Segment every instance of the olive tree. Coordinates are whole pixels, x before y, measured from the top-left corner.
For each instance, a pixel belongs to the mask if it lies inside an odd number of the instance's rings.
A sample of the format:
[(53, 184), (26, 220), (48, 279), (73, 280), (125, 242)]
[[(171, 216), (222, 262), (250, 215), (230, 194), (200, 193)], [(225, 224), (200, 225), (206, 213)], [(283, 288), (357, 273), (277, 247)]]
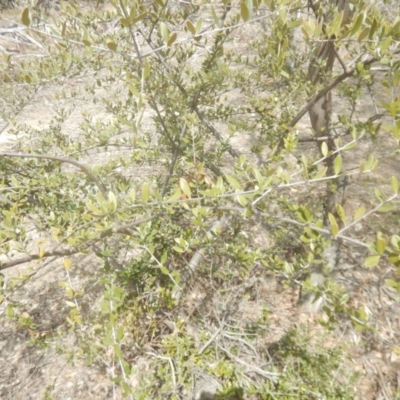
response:
[[(33, 277), (61, 260), (68, 276), (87, 254), (98, 267), (94, 279), (102, 288), (98, 315), (85, 311), (86, 294), (67, 279), (60, 282), (67, 297), (65, 316), (69, 331), (79, 337), (81, 349), (88, 359), (95, 359), (110, 347), (119, 366), (116, 381), (129, 398), (186, 398), (193, 383), (193, 367), (219, 377), (231, 397), (243, 391), (272, 397), (273, 390), (297, 396), (317, 390), (323, 395), (337, 393), (338, 398), (354, 398), (349, 389), (339, 383), (322, 385), (311, 378), (317, 369), (323, 382), (329, 372), (314, 364), (308, 387), (293, 385), (278, 364), (264, 369), (265, 355), (235, 354), (235, 338), (225, 336), (225, 347), (217, 340), (228, 324), (234, 323), (240, 305), (261, 281), (280, 278), (287, 286), (301, 286), (300, 311), (327, 312), (330, 326), (342, 314), (360, 328), (360, 311), (347, 306), (348, 295), (331, 278), (345, 260), (342, 244), (362, 250), (366, 267), (376, 267), (380, 261), (399, 266), (400, 242), (393, 225), (360, 238), (355, 227), (368, 224), (376, 213), (396, 210), (398, 198), (398, 177), (386, 177), (392, 193), (371, 182), (376, 204), (367, 207), (361, 194), (352, 210), (346, 210), (346, 191), (355, 177), (366, 176), (378, 166), (378, 155), (363, 152), (363, 144), (388, 140), (396, 153), (399, 142), (399, 104), (398, 100), (400, 17), (387, 12), (389, 5), (353, 0), (323, 1), (251, 0), (196, 3), (192, 2), (111, 0), (108, 5), (92, 4), (89, 8), (74, 2), (62, 3), (57, 14), (25, 8), (20, 19), (37, 51), (20, 59), (7, 54), (2, 61), (2, 117), (7, 123), (3, 135), (16, 139), (5, 144), (0, 153), (2, 214), (0, 236), (3, 278), (2, 301), (12, 316), (35, 330), (33, 318), (22, 319), (24, 289)], [(26, 105), (41, 101), (43, 88), (54, 88), (55, 113), (46, 127), (35, 127), (17, 117)], [(144, 353), (159, 360), (153, 376), (142, 380), (140, 388), (129, 385), (137, 356)], [(23, 264), (28, 266), (16, 281), (7, 278), (6, 272)], [(207, 292), (200, 305), (190, 306), (193, 295)], [(281, 341), (301, 358), (289, 336)], [(79, 109), (79, 123), (71, 130), (68, 123)], [(261, 320), (254, 326), (255, 337), (262, 337)], [(254, 380), (236, 374), (235, 369), (253, 374)], [(397, 276), (386, 283), (400, 291)]]

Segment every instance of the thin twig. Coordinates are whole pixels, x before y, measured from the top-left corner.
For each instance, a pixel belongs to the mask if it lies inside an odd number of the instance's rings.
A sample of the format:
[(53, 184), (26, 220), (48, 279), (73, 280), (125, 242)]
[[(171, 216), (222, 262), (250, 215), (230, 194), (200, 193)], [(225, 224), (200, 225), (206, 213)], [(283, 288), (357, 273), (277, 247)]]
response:
[(101, 181), (84, 165), (73, 159), (68, 158), (58, 157), (48, 155), (29, 153), (11, 153), (5, 152), (7, 153), (0, 153), (0, 157), (21, 158), (45, 159), (54, 161), (58, 161), (64, 163), (72, 164), (82, 170), (97, 186), (102, 194), (106, 199), (107, 195), (107, 191), (105, 187)]

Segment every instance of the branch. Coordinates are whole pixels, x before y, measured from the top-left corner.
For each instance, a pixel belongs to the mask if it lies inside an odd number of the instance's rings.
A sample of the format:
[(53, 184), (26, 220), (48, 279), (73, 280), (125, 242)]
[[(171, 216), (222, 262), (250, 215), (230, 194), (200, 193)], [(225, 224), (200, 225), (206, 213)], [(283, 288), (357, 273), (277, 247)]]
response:
[(76, 254), (80, 252), (80, 250), (74, 249), (63, 249), (65, 250), (60, 250), (46, 251), (44, 255), (40, 256), (39, 254), (29, 255), (24, 256), (20, 258), (3, 263), (0, 263), (0, 271), (6, 269), (28, 262), (35, 260), (41, 259), (54, 256), (60, 257), (64, 256), (68, 256)]
[[(357, 70), (357, 65), (345, 71), (341, 74), (336, 77), (331, 83), (321, 90), (311, 98), (308, 102), (286, 126), (293, 128), (310, 109), (314, 106), (316, 102), (322, 98), (329, 92), (342, 82), (354, 74)], [(284, 138), (282, 137), (279, 142), (273, 150), (271, 155), (276, 155), (277, 153), (282, 147), (284, 143)], [(362, 63), (365, 67), (379, 61), (379, 58), (375, 57), (371, 57)], [(392, 52), (393, 55), (400, 54), (400, 48)]]
[[(28, 262), (35, 260), (42, 259), (49, 257), (55, 257), (68, 256), (76, 254), (81, 252), (86, 249), (78, 249), (74, 248), (66, 249), (62, 249), (58, 250), (59, 244), (55, 249), (47, 251), (47, 249), (43, 255), (36, 254), (23, 256), (23, 257), (3, 263), (0, 262), (0, 271), (6, 269)], [(88, 242), (87, 247), (90, 247), (92, 243), (111, 235), (113, 233), (120, 233), (125, 234), (131, 228), (142, 224), (157, 218), (161, 217), (165, 213), (161, 213), (142, 219), (133, 221), (127, 224), (118, 225), (114, 227), (109, 228), (101, 232), (98, 238), (94, 239), (89, 244)]]
[(83, 171), (88, 177), (90, 179), (96, 184), (102, 194), (106, 199), (107, 195), (107, 191), (105, 187), (101, 181), (84, 165), (75, 160), (67, 158), (58, 157), (46, 155), (39, 154), (35, 154), (29, 153), (31, 154), (19, 153), (0, 153), (0, 157), (24, 158), (45, 159), (67, 163), (74, 165)]

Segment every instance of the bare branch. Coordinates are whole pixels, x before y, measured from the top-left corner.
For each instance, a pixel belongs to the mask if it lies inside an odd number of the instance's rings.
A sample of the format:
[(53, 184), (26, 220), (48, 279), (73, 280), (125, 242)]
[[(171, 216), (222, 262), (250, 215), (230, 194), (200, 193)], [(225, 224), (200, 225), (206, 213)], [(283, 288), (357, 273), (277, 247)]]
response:
[(83, 171), (88, 177), (90, 179), (95, 183), (104, 197), (107, 197), (107, 191), (105, 187), (101, 181), (84, 165), (73, 159), (46, 155), (30, 153), (10, 153), (0, 153), (0, 156), (14, 158), (26, 158), (41, 159), (45, 159), (67, 163), (71, 164), (77, 167)]

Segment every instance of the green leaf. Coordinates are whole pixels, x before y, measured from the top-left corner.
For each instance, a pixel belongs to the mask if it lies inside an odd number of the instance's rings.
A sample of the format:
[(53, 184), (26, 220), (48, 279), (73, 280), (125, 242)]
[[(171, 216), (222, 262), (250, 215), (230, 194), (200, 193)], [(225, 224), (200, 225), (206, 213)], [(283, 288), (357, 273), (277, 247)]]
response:
[(385, 279), (385, 283), (390, 287), (391, 287), (395, 289), (400, 293), (400, 283), (397, 282), (391, 279)]
[(113, 211), (115, 211), (117, 208), (117, 199), (114, 193), (110, 191), (109, 191), (108, 195), (108, 199), (110, 203), (111, 203), (113, 207)]
[(167, 43), (168, 48), (170, 46), (176, 41), (177, 37), (177, 33), (175, 31), (170, 37)]
[(31, 22), (30, 13), (29, 8), (25, 8), (22, 13), (21, 18), (22, 24), (28, 27), (30, 26)]
[(236, 196), (236, 198), (239, 203), (242, 207), (245, 207), (248, 203), (248, 202), (247, 198), (243, 195), (240, 195)]
[(339, 155), (337, 155), (334, 161), (334, 171), (335, 175), (337, 175), (341, 172), (342, 168), (342, 157), (339, 153)]
[(380, 259), (380, 255), (374, 255), (372, 256), (367, 257), (364, 263), (364, 266), (368, 268), (372, 268), (379, 264)]
[(364, 21), (365, 15), (364, 13), (360, 13), (355, 21), (351, 30), (351, 35), (357, 35)]
[(117, 341), (121, 341), (124, 336), (124, 330), (123, 326), (119, 326), (117, 330), (117, 334), (116, 337)]
[(339, 226), (336, 224), (332, 224), (331, 227), (331, 232), (334, 237), (336, 237), (339, 232)]
[(101, 216), (105, 214), (89, 200), (86, 203), (86, 207), (96, 216)]
[(380, 43), (381, 54), (383, 55), (384, 54), (387, 52), (392, 42), (392, 38), (393, 37), (389, 36), (387, 38)]
[(132, 24), (131, 23), (128, 19), (124, 18), (121, 18), (120, 21), (123, 26), (128, 27)]
[(362, 30), (362, 31), (358, 36), (358, 41), (361, 42), (363, 40), (369, 35), (370, 29), (371, 28), (367, 27)]
[(250, 15), (248, 7), (245, 2), (246, 1), (242, 0), (241, 3), (241, 16), (244, 22), (247, 22), (249, 19)]
[(350, 142), (343, 147), (343, 151), (349, 150), (355, 147), (356, 143), (357, 142), (354, 141)]
[(396, 248), (396, 249), (400, 249), (400, 236), (396, 235), (392, 235), (394, 236), (391, 236), (390, 243), (391, 241), (392, 246)]
[(184, 178), (180, 178), (179, 182), (180, 188), (185, 195), (189, 198), (191, 198), (191, 191), (190, 187), (188, 183)]
[(331, 226), (331, 232), (334, 237), (336, 237), (339, 232), (339, 227), (333, 214), (329, 213), (328, 214), (328, 218), (330, 222)]
[(196, 35), (200, 34), (202, 29), (203, 24), (203, 20), (202, 18), (198, 18), (200, 19), (198, 20), (196, 25), (195, 32)]
[(179, 253), (183, 253), (184, 252), (184, 248), (183, 250), (182, 248), (177, 246), (173, 246), (173, 250), (174, 250)]
[(386, 246), (386, 241), (382, 238), (378, 238), (376, 242), (376, 249), (379, 255), (382, 255), (384, 253)]
[(161, 265), (160, 270), (164, 275), (169, 275), (169, 272), (167, 268), (163, 266), (162, 267)]
[(373, 22), (370, 29), (369, 36), (369, 40), (372, 40), (375, 33), (378, 27), (378, 22), (376, 18), (374, 18)]
[(298, 19), (298, 20), (289, 21), (287, 24), (288, 28), (291, 29), (297, 28), (297, 27), (302, 25), (303, 23), (302, 19)]
[(328, 153), (328, 146), (326, 142), (322, 142), (321, 147), (321, 152), (324, 157), (327, 157)]
[(393, 189), (394, 194), (398, 194), (399, 186), (398, 179), (394, 176), (392, 176), (391, 181), (392, 191)]
[(320, 169), (313, 178), (315, 180), (319, 179), (325, 176), (325, 175), (327, 171), (327, 167), (324, 167)]
[(217, 15), (213, 6), (211, 6), (211, 11), (212, 17), (214, 21), (214, 22), (218, 27), (220, 23), (220, 21)]
[(376, 211), (381, 212), (388, 212), (396, 209), (398, 207), (394, 204), (390, 203), (387, 203), (383, 205)]
[(163, 264), (165, 264), (166, 260), (167, 262), (168, 257), (168, 253), (165, 249), (160, 259), (160, 263)]
[(355, 212), (354, 216), (354, 220), (357, 220), (363, 217), (366, 211), (365, 207), (364, 206), (360, 206)]
[(189, 20), (186, 21), (186, 26), (190, 32), (194, 35), (196, 33), (196, 29), (192, 22)]
[(150, 195), (150, 185), (148, 183), (144, 183), (142, 186), (142, 201), (145, 203), (147, 203), (149, 199)]
[(242, 187), (235, 177), (234, 177), (230, 175), (227, 175), (225, 176), (228, 181), (233, 188), (238, 189), (242, 189)]
[(384, 200), (382, 192), (381, 193), (380, 189), (376, 188), (374, 190), (375, 195), (380, 202), (383, 202)]
[(346, 215), (344, 209), (340, 204), (336, 204), (335, 207), (336, 207), (336, 211), (341, 220), (345, 225), (346, 223)]
[(129, 198), (131, 202), (131, 203), (135, 203), (136, 197), (136, 192), (135, 188), (132, 188), (129, 192)]
[(112, 42), (107, 42), (107, 46), (110, 50), (115, 51), (117, 50), (117, 46), (116, 43)]
[(148, 12), (147, 11), (143, 13), (138, 16), (133, 18), (132, 20), (131, 18), (132, 24), (133, 25), (145, 18), (148, 14)]
[(163, 39), (167, 44), (169, 40), (169, 33), (170, 35), (169, 29), (165, 23), (164, 22), (160, 22), (159, 28), (160, 30), (160, 34)]

